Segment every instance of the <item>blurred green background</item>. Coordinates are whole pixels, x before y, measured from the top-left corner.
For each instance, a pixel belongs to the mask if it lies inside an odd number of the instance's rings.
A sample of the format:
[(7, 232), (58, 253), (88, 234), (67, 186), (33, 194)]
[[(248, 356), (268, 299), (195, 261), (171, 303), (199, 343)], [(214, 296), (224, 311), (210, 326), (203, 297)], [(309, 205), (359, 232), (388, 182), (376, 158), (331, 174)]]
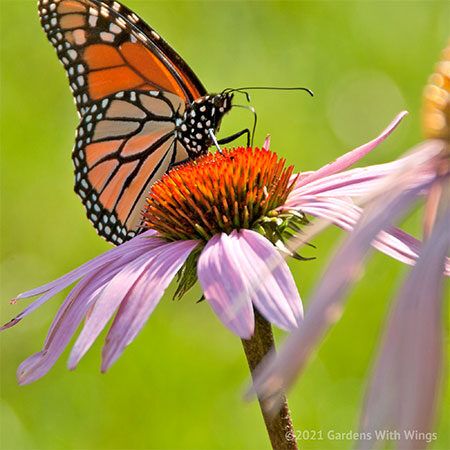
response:
[[(450, 20), (449, 2), (222, 2), (126, 1), (134, 9), (179, 51), (211, 91), (248, 85), (307, 86), (317, 93), (313, 100), (303, 93), (254, 92), (251, 99), (260, 116), (256, 143), (261, 143), (266, 133), (272, 134), (272, 147), (300, 170), (313, 170), (347, 150), (374, 137), (401, 109), (411, 113), (395, 134), (364, 161), (377, 164), (394, 158), (421, 139), (420, 108), (422, 88), (446, 41)], [(99, 373), (101, 341), (88, 354), (74, 373), (66, 370), (67, 351), (46, 378), (26, 387), (17, 386), (14, 373), (19, 363), (42, 346), (49, 324), (64, 296), (59, 296), (1, 337), (1, 449), (269, 449), (257, 403), (242, 403), (241, 395), (248, 380), (248, 371), (239, 340), (221, 325), (206, 303), (195, 304), (199, 291), (177, 303), (171, 300), (172, 287), (138, 337), (106, 376)], [(77, 117), (64, 73), (39, 24), (35, 0), (1, 0), (1, 93), (2, 197), (1, 322), (5, 322), (24, 307), (7, 303), (15, 294), (51, 280), (107, 249), (109, 245), (96, 236), (73, 189), (71, 153)], [(365, 384), (393, 293), (407, 269), (383, 255), (375, 255), (352, 295), (342, 320), (332, 331), (289, 398), (296, 430), (323, 430), (324, 441), (306, 440), (300, 443), (303, 449), (350, 449), (351, 442), (327, 439), (326, 433), (356, 430)], [(325, 260), (342, 232), (331, 229), (315, 240), (315, 261), (290, 264), (306, 305), (313, 285), (319, 281)], [(431, 445), (432, 449), (449, 449), (450, 398), (447, 385), (438, 422), (438, 440)], [(250, 113), (237, 109), (224, 119), (221, 136), (251, 124)], [(418, 231), (421, 219), (417, 214), (407, 219), (407, 228)]]

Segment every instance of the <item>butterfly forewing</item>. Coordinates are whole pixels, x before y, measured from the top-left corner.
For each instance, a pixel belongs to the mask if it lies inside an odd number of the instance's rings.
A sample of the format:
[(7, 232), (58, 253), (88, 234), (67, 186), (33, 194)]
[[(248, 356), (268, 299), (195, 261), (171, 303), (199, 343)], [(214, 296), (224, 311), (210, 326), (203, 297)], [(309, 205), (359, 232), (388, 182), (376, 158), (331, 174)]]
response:
[(197, 78), (176, 53), (147, 25), (135, 14), (117, 2), (92, 0), (39, 0), (39, 11), (42, 25), (66, 70), (80, 116), (95, 101), (120, 91), (135, 89), (149, 90), (156, 89), (174, 93), (187, 101), (191, 101), (204, 95), (206, 91)]

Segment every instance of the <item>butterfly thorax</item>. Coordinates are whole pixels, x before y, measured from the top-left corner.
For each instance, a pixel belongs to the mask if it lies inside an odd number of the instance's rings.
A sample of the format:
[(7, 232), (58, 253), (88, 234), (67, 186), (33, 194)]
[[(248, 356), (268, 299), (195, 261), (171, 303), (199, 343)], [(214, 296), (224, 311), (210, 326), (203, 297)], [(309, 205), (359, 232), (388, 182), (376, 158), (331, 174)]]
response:
[(218, 132), (222, 118), (231, 108), (231, 101), (234, 94), (224, 94), (209, 95), (202, 97), (187, 105), (183, 117), (179, 120), (177, 128), (177, 136), (180, 141), (186, 148), (191, 158), (207, 153), (208, 149), (213, 143), (211, 136), (211, 132), (215, 134)]

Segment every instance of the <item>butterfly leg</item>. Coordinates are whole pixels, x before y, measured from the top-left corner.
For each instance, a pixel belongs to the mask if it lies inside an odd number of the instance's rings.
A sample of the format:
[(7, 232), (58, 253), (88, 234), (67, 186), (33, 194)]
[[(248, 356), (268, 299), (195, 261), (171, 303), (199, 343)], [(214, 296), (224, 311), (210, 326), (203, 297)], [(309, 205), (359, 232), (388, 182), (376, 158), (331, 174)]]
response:
[(230, 136), (223, 138), (218, 141), (218, 144), (222, 144), (221, 145), (229, 143), (244, 135), (244, 133), (247, 137), (247, 147), (250, 147), (251, 143), (251, 139), (250, 138), (251, 134), (249, 128), (242, 130)]

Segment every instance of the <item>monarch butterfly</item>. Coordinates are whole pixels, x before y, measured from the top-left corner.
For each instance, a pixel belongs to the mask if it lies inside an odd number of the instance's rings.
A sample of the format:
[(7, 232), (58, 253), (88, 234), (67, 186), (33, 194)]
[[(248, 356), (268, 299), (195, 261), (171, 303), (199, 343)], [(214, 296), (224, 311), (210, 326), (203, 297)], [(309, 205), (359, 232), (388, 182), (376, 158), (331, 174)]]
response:
[[(214, 141), (222, 118), (231, 109), (232, 89), (226, 89), (222, 93), (209, 95), (195, 74), (177, 53), (150, 27), (133, 12), (117, 1), (107, 0), (39, 0), (38, 8), (42, 26), (66, 70), (80, 118), (72, 157), (75, 167), (75, 192), (80, 196), (88, 217), (100, 235), (113, 244), (119, 244), (139, 233), (141, 222), (141, 212), (151, 185), (174, 165), (205, 153)], [(246, 133), (248, 138), (250, 130), (246, 129), (218, 142), (226, 143)]]

